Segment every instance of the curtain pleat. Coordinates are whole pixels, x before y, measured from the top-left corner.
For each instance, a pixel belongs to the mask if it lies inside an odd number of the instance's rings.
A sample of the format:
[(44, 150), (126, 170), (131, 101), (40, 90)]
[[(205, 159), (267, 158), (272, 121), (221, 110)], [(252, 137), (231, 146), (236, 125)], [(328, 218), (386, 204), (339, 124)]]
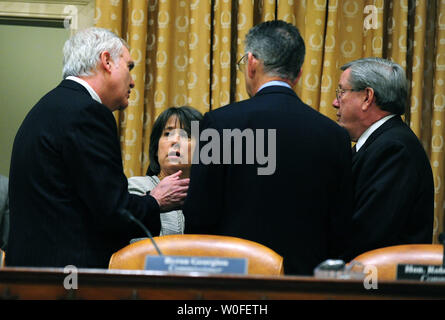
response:
[(300, 98), (315, 109), (335, 120), (336, 111), (332, 106), (339, 77), (341, 73), (340, 66), (354, 59), (373, 56), (391, 59), (405, 68), (410, 84), (409, 106), (405, 119), (421, 141), (430, 158), (435, 184), (435, 220), (433, 241), (437, 243), (437, 234), (443, 231), (444, 199), (444, 161), (443, 146), (444, 142), (445, 76), (445, 2), (436, 0), (417, 1), (353, 0), (174, 0), (96, 0), (96, 25), (110, 29), (127, 40), (131, 48), (131, 54), (136, 63), (133, 75), (136, 85), (130, 98), (129, 109), (115, 113), (120, 136), (125, 172), (127, 176), (144, 175), (148, 165), (148, 150), (150, 134), (153, 122), (160, 113), (171, 106), (190, 105), (204, 113), (232, 102), (248, 98), (245, 88), (244, 77), (236, 68), (236, 63), (244, 54), (244, 38), (249, 29), (257, 23), (278, 18), (297, 25), (306, 43), (306, 55), (301, 77), (295, 89)]

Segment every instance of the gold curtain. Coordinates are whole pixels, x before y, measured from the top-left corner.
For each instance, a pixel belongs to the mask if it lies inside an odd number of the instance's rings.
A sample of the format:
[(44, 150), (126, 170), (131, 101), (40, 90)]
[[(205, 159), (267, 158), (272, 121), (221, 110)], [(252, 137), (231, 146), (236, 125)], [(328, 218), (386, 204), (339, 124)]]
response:
[(444, 156), (443, 151), (445, 120), (445, 2), (441, 0), (414, 1), (410, 0), (189, 0), (96, 0), (96, 25), (110, 29), (126, 39), (131, 47), (131, 54), (136, 63), (133, 75), (137, 86), (131, 96), (129, 108), (116, 114), (120, 135), (126, 176), (143, 175), (148, 167), (148, 152), (149, 138), (153, 122), (162, 111), (171, 106), (190, 105), (204, 113), (232, 102), (247, 98), (243, 77), (236, 69), (236, 63), (244, 54), (243, 39), (250, 28), (260, 22), (277, 18), (290, 22), (298, 27), (306, 43), (306, 56), (301, 79), (295, 89), (301, 99), (333, 120), (336, 112), (332, 106), (336, 87), (341, 71), (339, 67), (349, 61), (363, 57), (374, 56), (391, 59), (404, 67), (411, 84), (410, 95), (410, 108), (407, 113), (406, 119), (423, 144), (430, 158), (435, 182), (435, 208), (434, 241), (443, 230), (444, 200)]

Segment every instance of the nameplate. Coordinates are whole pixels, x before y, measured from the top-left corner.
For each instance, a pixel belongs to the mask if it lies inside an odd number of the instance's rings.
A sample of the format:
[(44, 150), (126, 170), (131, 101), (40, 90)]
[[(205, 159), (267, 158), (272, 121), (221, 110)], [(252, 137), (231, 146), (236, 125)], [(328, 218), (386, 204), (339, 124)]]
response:
[(145, 266), (145, 270), (175, 272), (196, 272), (218, 274), (240, 274), (244, 275), (247, 274), (247, 259), (243, 258), (204, 257), (194, 256), (157, 256), (147, 255)]
[(418, 281), (439, 282), (445, 282), (445, 266), (437, 265), (428, 265), (406, 264), (397, 264), (397, 280), (414, 280)]

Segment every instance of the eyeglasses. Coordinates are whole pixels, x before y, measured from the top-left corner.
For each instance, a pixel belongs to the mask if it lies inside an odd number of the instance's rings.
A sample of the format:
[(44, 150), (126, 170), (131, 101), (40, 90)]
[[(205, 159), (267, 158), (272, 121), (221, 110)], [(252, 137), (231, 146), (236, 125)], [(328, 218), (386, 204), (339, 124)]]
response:
[(244, 54), (246, 55), (243, 55), (237, 63), (237, 67), (239, 71), (244, 72), (245, 62), (246, 64), (246, 59), (248, 56), (248, 54)]
[(346, 91), (356, 91), (353, 89), (347, 89), (339, 88), (339, 87), (334, 91), (336, 92), (336, 96), (337, 100), (340, 100), (343, 96)]

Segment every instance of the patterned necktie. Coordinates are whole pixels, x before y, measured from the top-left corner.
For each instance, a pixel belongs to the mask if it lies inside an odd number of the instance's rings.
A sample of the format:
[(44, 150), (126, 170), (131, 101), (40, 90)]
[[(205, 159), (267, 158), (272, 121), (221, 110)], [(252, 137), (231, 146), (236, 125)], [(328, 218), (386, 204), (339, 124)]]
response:
[(356, 150), (356, 145), (354, 145), (352, 149), (352, 155), (355, 155), (357, 151)]

